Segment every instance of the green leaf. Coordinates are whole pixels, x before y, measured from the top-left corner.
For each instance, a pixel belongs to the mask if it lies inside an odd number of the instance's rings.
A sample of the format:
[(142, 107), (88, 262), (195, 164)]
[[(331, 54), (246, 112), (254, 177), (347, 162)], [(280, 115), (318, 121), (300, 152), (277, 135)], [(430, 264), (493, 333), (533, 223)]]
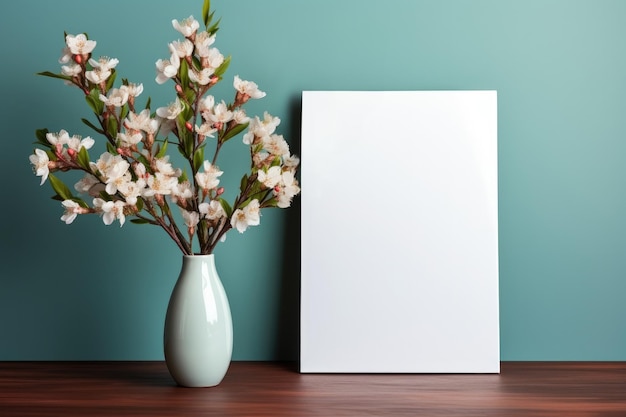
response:
[(272, 168), (274, 166), (280, 166), (282, 162), (282, 160), (280, 156), (275, 156), (271, 164)]
[[(215, 34), (219, 29), (219, 24), (221, 20), (221, 18), (211, 26), (209, 27), (207, 27), (207, 31), (211, 36)], [(214, 13), (211, 13), (211, 18), (212, 18)]]
[(49, 133), (49, 129), (43, 128), (45, 129), (38, 129), (35, 131), (35, 135), (39, 143), (48, 147), (52, 146), (51, 145), (48, 141), (46, 137), (47, 133)]
[(190, 81), (188, 73), (189, 73), (189, 67), (186, 60), (184, 60), (184, 59), (180, 61), (179, 72), (179, 79), (180, 77), (181, 86), (184, 90), (188, 89), (189, 83)]
[(98, 133), (100, 134), (104, 134), (104, 131), (98, 127), (96, 126), (88, 120), (84, 118), (81, 119), (83, 123), (94, 130)]
[(82, 207), (85, 208), (89, 208), (89, 206), (86, 202), (81, 199), (77, 197), (72, 197), (71, 200), (77, 203)]
[(178, 143), (177, 148), (179, 152), (183, 157), (187, 158), (187, 155), (185, 153), (185, 149), (182, 144), (179, 144)]
[(139, 155), (137, 158), (137, 160), (143, 164), (146, 168), (146, 171), (152, 173), (152, 170), (151, 170), (149, 161), (143, 155)]
[(72, 194), (70, 190), (62, 181), (52, 174), (49, 174), (48, 178), (53, 189), (59, 197), (65, 200), (71, 199), (73, 198)]
[(90, 171), (90, 158), (87, 150), (85, 147), (81, 147), (81, 148), (77, 155), (77, 161), (80, 166), (85, 169), (89, 171)]
[(53, 78), (62, 79), (67, 81), (71, 81), (73, 77), (60, 74), (53, 73), (48, 71), (44, 71), (46, 72), (41, 72), (37, 73), (37, 75), (50, 77)]
[(106, 146), (108, 152), (114, 155), (116, 155), (118, 154), (117, 150), (114, 145), (107, 141)]
[(99, 194), (102, 199), (106, 201), (110, 201), (112, 200), (111, 195), (110, 195), (104, 191), (101, 191)]
[(116, 118), (114, 117), (109, 117), (107, 123), (107, 129), (108, 133), (111, 138), (116, 138), (118, 133), (118, 123)]
[(193, 158), (193, 162), (194, 170), (196, 173), (200, 169), (204, 162), (204, 147), (199, 147), (195, 152)]
[(225, 73), (230, 64), (231, 60), (231, 56), (227, 56), (224, 60), (222, 64), (215, 70), (214, 74), (219, 77), (221, 78), (224, 73)]
[(210, 12), (210, 0), (205, 0), (203, 5), (202, 12), (203, 20), (206, 28), (209, 24), (211, 19), (209, 14)]
[(144, 108), (146, 109), (150, 109), (151, 102), (151, 98), (149, 96), (146, 103), (146, 104)]
[(234, 127), (226, 132), (222, 139), (221, 137), (222, 142), (225, 142), (240, 133), (247, 128), (249, 123), (245, 123), (243, 124), (239, 124)]
[(186, 121), (185, 117), (181, 112), (177, 118), (178, 137), (183, 150), (183, 156), (188, 159), (193, 155), (194, 149), (194, 139), (192, 134), (187, 130), (186, 125)]
[(226, 214), (226, 217), (229, 218), (232, 216), (232, 212), (233, 212), (232, 208), (228, 202), (224, 199), (223, 198), (219, 198), (219, 200), (220, 204), (224, 210)]
[(104, 109), (104, 103), (100, 100), (99, 96), (100, 92), (97, 88), (93, 88), (89, 94), (85, 96), (87, 102), (91, 108), (94, 113), (98, 115), (101, 115)]
[(107, 80), (106, 87), (106, 91), (108, 91), (113, 87), (116, 77), (116, 71), (117, 70), (113, 69), (111, 70), (111, 74)]
[(129, 112), (129, 108), (127, 104), (121, 108), (120, 116), (120, 120), (121, 120), (125, 119)]
[[(191, 103), (195, 102), (196, 94), (196, 92), (192, 89), (187, 89), (185, 92), (185, 97), (187, 101), (187, 103)], [(186, 105), (185, 106), (185, 111), (187, 111), (186, 116), (187, 120), (193, 116), (193, 109)]]
[(248, 182), (248, 177), (245, 173), (241, 180), (240, 185), (240, 191), (243, 193), (247, 186)]
[(156, 158), (161, 158), (165, 156), (167, 150), (168, 144), (168, 142), (166, 138), (158, 151), (156, 155)]
[(150, 222), (148, 220), (140, 218), (134, 218), (129, 220), (131, 221), (129, 222), (136, 224), (150, 224)]

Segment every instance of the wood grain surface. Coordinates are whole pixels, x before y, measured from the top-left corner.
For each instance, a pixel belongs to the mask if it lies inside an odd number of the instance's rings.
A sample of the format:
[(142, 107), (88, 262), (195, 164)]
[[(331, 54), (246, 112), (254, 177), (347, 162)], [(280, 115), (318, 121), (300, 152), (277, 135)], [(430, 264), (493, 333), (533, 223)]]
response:
[(224, 380), (219, 386), (211, 388), (183, 388), (175, 385), (163, 362), (0, 362), (0, 417), (38, 416), (273, 416), (515, 416), (626, 416), (626, 362), (503, 362), (500, 374), (299, 374), (297, 364), (264, 362), (233, 362)]

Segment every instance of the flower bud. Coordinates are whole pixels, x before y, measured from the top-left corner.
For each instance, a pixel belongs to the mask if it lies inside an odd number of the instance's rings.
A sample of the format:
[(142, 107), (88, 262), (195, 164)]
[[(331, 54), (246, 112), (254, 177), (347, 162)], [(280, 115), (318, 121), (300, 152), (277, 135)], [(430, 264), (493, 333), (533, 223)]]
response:
[(76, 54), (78, 55), (73, 55), (73, 58), (76, 63), (80, 65), (81, 65), (85, 62), (84, 61), (83, 57), (84, 56)]
[(186, 129), (190, 132), (193, 132), (193, 126), (188, 120), (185, 124)]
[(223, 194), (225, 190), (224, 187), (221, 187), (217, 188), (216, 192), (216, 196), (219, 196)]

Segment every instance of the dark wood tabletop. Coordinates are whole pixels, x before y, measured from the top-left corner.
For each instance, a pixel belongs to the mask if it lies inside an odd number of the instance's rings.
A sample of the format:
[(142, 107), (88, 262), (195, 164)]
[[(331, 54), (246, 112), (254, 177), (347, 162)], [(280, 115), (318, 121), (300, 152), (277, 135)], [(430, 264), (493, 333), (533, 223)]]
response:
[(586, 416), (626, 417), (626, 362), (502, 362), (501, 374), (300, 374), (296, 363), (264, 362), (233, 362), (224, 380), (219, 386), (211, 388), (184, 388), (176, 386), (163, 362), (0, 362), (0, 417), (41, 416), (152, 416), (329, 416), (563, 416), (567, 417)]

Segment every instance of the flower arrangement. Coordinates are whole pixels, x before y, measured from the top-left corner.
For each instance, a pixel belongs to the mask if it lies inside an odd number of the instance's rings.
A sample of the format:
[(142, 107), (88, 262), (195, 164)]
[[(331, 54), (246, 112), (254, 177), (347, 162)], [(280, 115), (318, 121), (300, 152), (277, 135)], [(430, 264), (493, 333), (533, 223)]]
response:
[[(185, 38), (169, 43), (169, 58), (156, 61), (156, 83), (161, 84), (173, 82), (176, 96), (173, 102), (152, 112), (149, 97), (144, 108), (137, 107), (137, 98), (143, 91), (143, 85), (124, 80), (115, 88), (117, 59), (106, 57), (92, 58), (96, 42), (83, 34), (65, 36), (66, 44), (60, 59), (61, 73), (43, 72), (38, 75), (62, 79), (67, 84), (80, 89), (95, 117), (95, 122), (81, 119), (88, 127), (106, 139), (106, 150), (93, 162), (89, 151), (95, 143), (94, 139), (70, 134), (65, 130), (55, 133), (42, 129), (36, 131), (37, 147), (29, 158), (36, 175), (41, 177), (41, 186), (47, 179), (64, 209), (61, 220), (70, 225), (79, 215), (97, 213), (107, 226), (118, 220), (121, 227), (129, 216), (132, 223), (158, 225), (168, 234), (185, 255), (210, 254), (231, 228), (241, 232), (260, 223), (260, 210), (271, 207), (286, 208), (300, 191), (296, 175), (299, 159), (291, 153), (283, 136), (274, 133), (281, 120), (265, 112), (263, 118), (248, 116), (242, 106), (251, 99), (260, 99), (266, 95), (254, 82), (234, 77), (234, 100), (229, 104), (209, 94), (210, 89), (222, 80), (231, 60), (214, 47), (219, 21), (213, 22), (214, 12), (210, 12), (210, 0), (204, 0), (202, 14), (205, 30), (199, 31), (200, 23), (191, 16), (181, 21), (173, 20), (171, 25)], [(251, 168), (241, 179), (238, 194), (230, 204), (224, 197), (224, 188), (219, 185), (222, 172), (216, 163), (224, 143), (243, 133), (243, 141), (249, 148)], [(77, 195), (54, 174), (60, 171), (79, 171), (85, 174), (74, 186)], [(174, 145), (180, 153), (188, 171), (174, 167), (167, 153)], [(88, 195), (92, 199), (90, 204), (80, 195)], [(213, 149), (212, 157), (207, 158), (207, 149)], [(181, 215), (175, 215), (174, 206), (178, 207)]]

